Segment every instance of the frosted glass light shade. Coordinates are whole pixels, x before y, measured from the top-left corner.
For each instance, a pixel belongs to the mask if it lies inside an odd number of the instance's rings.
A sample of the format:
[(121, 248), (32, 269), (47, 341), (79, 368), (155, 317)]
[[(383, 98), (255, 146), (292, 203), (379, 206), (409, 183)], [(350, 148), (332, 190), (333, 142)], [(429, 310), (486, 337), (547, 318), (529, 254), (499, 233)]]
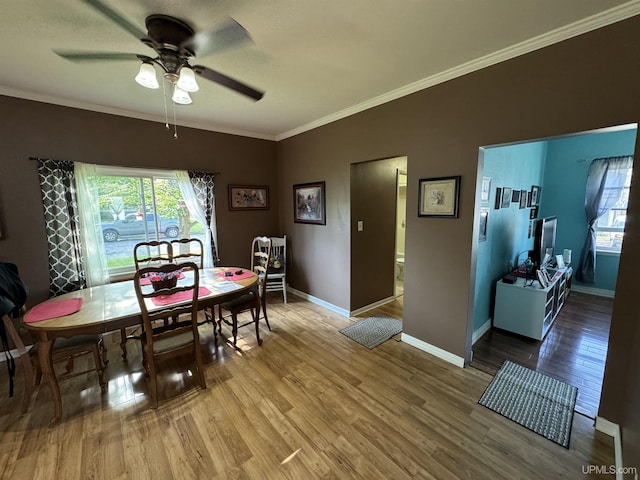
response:
[(153, 65), (149, 63), (143, 62), (140, 67), (139, 73), (136, 75), (135, 80), (136, 82), (146, 88), (155, 89), (160, 88), (156, 77), (156, 73), (155, 69)]
[(173, 101), (178, 104), (187, 105), (192, 103), (192, 100), (188, 93), (180, 88), (179, 88), (177, 84), (174, 88), (174, 92), (172, 98)]
[(192, 69), (188, 67), (184, 66), (180, 69), (179, 78), (177, 83), (178, 87), (186, 92), (195, 92), (199, 90), (199, 87), (195, 79), (195, 75)]

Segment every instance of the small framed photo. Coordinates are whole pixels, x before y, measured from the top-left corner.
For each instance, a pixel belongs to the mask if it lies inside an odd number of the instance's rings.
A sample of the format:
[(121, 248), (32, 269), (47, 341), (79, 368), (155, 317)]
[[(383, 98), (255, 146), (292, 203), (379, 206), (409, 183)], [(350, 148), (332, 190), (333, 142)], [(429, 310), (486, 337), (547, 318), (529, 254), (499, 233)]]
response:
[(496, 209), (500, 209), (501, 208), (502, 198), (502, 188), (498, 187), (496, 189), (495, 204), (494, 208)]
[(229, 210), (235, 211), (244, 210), (269, 210), (269, 186), (241, 185), (228, 185), (229, 206)]
[(489, 203), (490, 192), (491, 184), (491, 179), (492, 178), (484, 176), (482, 180), (481, 193), (481, 197), (480, 199), (482, 204), (484, 205)]
[(422, 179), (419, 180), (419, 200), (418, 217), (431, 217), (458, 218), (459, 192), (460, 176), (445, 177)]
[(512, 193), (511, 202), (515, 204), (519, 204), (520, 197), (521, 193), (520, 190), (513, 190)]
[(530, 219), (536, 219), (538, 216), (538, 207), (534, 207), (530, 209)]
[(501, 208), (507, 208), (510, 206), (512, 195), (512, 189), (509, 187), (503, 187)]
[(530, 193), (530, 197), (528, 205), (530, 207), (534, 207), (539, 206), (540, 194), (540, 187), (538, 186), (532, 185)]
[(490, 208), (488, 207), (480, 207), (480, 221), (479, 238), (479, 242), (483, 242), (487, 240), (487, 231), (488, 219)]
[(523, 189), (520, 193), (519, 208), (522, 209), (526, 208), (528, 203), (528, 191), (524, 190)]
[(293, 185), (294, 223), (302, 223), (322, 225), (326, 225), (325, 200), (325, 181), (317, 182)]

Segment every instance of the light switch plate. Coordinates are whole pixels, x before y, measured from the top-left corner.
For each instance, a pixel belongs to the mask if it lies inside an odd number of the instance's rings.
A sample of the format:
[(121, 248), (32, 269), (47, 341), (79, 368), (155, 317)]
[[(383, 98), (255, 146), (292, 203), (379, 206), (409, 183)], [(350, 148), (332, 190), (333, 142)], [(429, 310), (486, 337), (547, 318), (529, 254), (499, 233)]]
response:
[(357, 224), (357, 228), (358, 232), (362, 232), (363, 230), (363, 221), (358, 221)]

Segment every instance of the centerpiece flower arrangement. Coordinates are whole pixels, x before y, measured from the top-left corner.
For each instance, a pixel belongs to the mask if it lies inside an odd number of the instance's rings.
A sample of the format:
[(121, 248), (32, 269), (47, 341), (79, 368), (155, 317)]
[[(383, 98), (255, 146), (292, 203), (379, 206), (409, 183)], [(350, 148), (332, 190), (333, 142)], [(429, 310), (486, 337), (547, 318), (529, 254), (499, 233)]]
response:
[(182, 269), (167, 273), (161, 272), (155, 272), (149, 275), (149, 279), (154, 290), (166, 289), (167, 288), (172, 288), (176, 286), (178, 278), (181, 277)]

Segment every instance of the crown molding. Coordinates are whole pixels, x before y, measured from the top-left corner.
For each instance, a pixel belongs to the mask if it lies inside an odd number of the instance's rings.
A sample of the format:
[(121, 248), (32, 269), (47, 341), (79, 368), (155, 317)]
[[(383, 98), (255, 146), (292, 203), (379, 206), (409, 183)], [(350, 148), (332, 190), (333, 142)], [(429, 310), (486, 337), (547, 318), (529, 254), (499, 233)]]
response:
[(403, 97), (456, 78), (537, 50), (632, 17), (640, 14), (640, 0), (633, 0), (627, 3), (519, 43), (410, 84), (309, 123), (278, 135), (274, 138), (279, 141), (322, 126)]

